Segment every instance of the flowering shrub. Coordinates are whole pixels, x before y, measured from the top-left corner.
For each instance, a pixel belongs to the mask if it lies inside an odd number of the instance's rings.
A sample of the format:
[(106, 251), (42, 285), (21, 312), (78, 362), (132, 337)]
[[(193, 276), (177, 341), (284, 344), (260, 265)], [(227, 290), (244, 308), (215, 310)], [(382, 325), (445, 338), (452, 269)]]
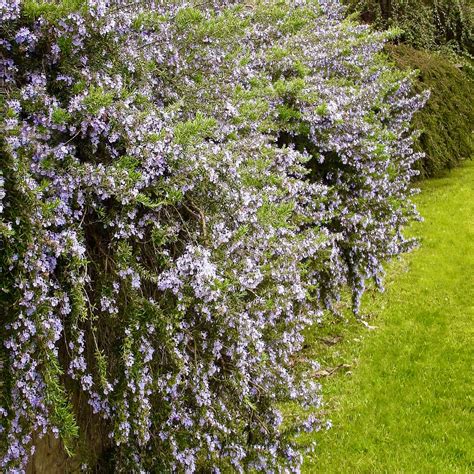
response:
[(27, 0), (0, 3), (2, 101), (1, 208), (3, 338), (6, 380), (2, 389), (0, 467), (7, 472), (23, 471), (34, 448), (33, 435), (57, 434), (70, 454), (81, 431), (83, 407), (72, 395), (84, 392), (93, 418), (108, 430), (115, 468), (125, 472), (218, 470), (298, 471), (302, 458), (290, 441), (296, 427), (284, 428), (277, 402), (296, 399), (308, 410), (300, 429), (320, 429), (314, 410), (320, 403), (318, 385), (302, 370), (294, 370), (295, 355), (303, 344), (302, 330), (317, 321), (323, 309), (331, 308), (345, 286), (352, 288), (356, 312), (366, 279), (381, 279), (383, 261), (409, 248), (400, 230), (416, 213), (408, 198), (412, 163), (417, 157), (412, 150), (411, 117), (424, 100), (411, 94), (409, 78), (389, 68), (380, 53), (385, 37), (343, 19), (341, 8), (334, 1), (261, 1), (244, 4), (222, 0), (208, 4), (181, 2), (109, 2), (102, 0), (65, 0), (58, 2)]

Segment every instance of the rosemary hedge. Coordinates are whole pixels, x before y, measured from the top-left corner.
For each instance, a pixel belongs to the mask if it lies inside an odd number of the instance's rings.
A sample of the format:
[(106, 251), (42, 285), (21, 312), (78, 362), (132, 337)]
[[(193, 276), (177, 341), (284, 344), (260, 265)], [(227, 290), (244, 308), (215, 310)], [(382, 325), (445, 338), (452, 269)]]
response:
[[(332, 309), (346, 287), (352, 289), (355, 312), (368, 278), (381, 284), (383, 262), (411, 247), (401, 230), (417, 213), (409, 199), (415, 159), (410, 119), (426, 98), (411, 91), (411, 76), (389, 66), (382, 51), (387, 36), (345, 19), (338, 2), (318, 0), (195, 1), (15, 0), (0, 2), (1, 156), (0, 202), (2, 383), (0, 409), (0, 465), (3, 472), (23, 472), (40, 437), (58, 436), (67, 453), (92, 472), (105, 462), (117, 472), (158, 472), (299, 471), (302, 456), (291, 442), (295, 431), (320, 429), (325, 420), (318, 420), (319, 387), (310, 374), (317, 362), (309, 360), (295, 371), (295, 356), (303, 345), (303, 330), (320, 320), (322, 311)], [(307, 415), (291, 426), (284, 422), (278, 405), (285, 400), (300, 401)], [(98, 450), (92, 447), (91, 427), (108, 433)]]

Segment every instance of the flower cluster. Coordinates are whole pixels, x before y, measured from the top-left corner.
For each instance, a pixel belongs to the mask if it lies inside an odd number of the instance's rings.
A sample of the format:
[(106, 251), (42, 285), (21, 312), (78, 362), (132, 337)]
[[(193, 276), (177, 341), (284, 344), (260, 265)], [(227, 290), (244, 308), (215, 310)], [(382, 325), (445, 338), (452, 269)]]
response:
[[(54, 434), (72, 451), (78, 435), (87, 438), (83, 413), (89, 413), (110, 435), (104, 446), (114, 451), (115, 468), (124, 472), (274, 471), (298, 472), (301, 461), (278, 409), (280, 401), (297, 400), (307, 411), (300, 428), (310, 432), (322, 427), (313, 410), (320, 405), (319, 386), (302, 370), (294, 370), (294, 356), (303, 346), (303, 331), (334, 305), (345, 287), (353, 290), (355, 311), (368, 278), (382, 279), (382, 262), (408, 248), (401, 229), (416, 212), (408, 199), (414, 155), (409, 121), (424, 99), (411, 95), (409, 78), (389, 68), (381, 54), (385, 37), (345, 20), (338, 2), (260, 0), (248, 5), (233, 1), (176, 2), (87, 0), (81, 2), (28, 0), (0, 5), (0, 65), (7, 92), (1, 115), (3, 133), (0, 194), (2, 234), (2, 288), (6, 289), (3, 339), (8, 377), (1, 415), (0, 469), (9, 472), (23, 471), (34, 448), (31, 437)], [(71, 394), (83, 392), (90, 408), (85, 408)], [(93, 467), (100, 459), (85, 459)]]

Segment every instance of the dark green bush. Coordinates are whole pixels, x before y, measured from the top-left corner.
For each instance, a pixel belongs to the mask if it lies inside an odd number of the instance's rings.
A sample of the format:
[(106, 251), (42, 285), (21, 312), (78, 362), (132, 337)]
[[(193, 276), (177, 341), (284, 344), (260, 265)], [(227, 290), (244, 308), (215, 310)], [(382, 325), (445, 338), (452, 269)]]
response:
[(463, 52), (472, 55), (474, 51), (473, 33), (474, 19), (474, 8), (471, 0), (345, 0), (351, 10), (360, 12), (363, 20), (375, 24), (378, 28), (400, 27), (403, 31), (401, 40), (417, 48), (430, 49), (439, 49), (447, 46), (459, 53)]
[(397, 40), (398, 45), (386, 48), (395, 62), (401, 69), (416, 69), (421, 72), (416, 82), (417, 91), (430, 89), (431, 97), (426, 107), (417, 116), (415, 125), (423, 131), (417, 143), (418, 149), (427, 155), (419, 163), (422, 178), (432, 176), (444, 169), (456, 166), (461, 160), (472, 157), (473, 151), (472, 128), (473, 118), (473, 111), (471, 103), (474, 75), (473, 59), (474, 47), (473, 37), (474, 17), (474, 7), (471, 0), (345, 0), (351, 13), (357, 12), (362, 20), (382, 29), (393, 28), (400, 30)]
[(474, 110), (472, 106), (472, 99), (474, 92), (474, 84), (461, 70), (440, 54), (417, 50), (407, 45), (391, 46), (387, 48), (391, 56), (398, 66), (404, 69), (416, 69), (420, 72), (414, 86), (420, 91), (428, 88), (431, 92), (430, 98), (424, 109), (415, 115), (415, 127), (423, 132), (418, 141), (418, 147), (427, 155), (419, 163), (422, 177), (433, 176), (445, 168), (452, 168), (464, 159), (471, 158), (474, 153), (472, 127), (474, 120)]

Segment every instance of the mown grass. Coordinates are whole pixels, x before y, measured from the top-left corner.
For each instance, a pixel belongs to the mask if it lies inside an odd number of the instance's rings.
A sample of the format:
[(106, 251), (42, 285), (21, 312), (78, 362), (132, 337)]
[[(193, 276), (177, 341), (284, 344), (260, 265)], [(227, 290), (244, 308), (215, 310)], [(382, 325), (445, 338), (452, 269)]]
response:
[(421, 237), (421, 248), (388, 266), (387, 291), (382, 296), (371, 292), (365, 297), (364, 308), (376, 330), (369, 330), (353, 320), (346, 323), (334, 321), (322, 336), (319, 329), (308, 336), (309, 351), (318, 357), (324, 367), (338, 368), (333, 375), (322, 378), (326, 414), (332, 419), (333, 429), (301, 437), (301, 444), (317, 441), (315, 452), (306, 458), (303, 472), (312, 473), (474, 473), (474, 397), (473, 371), (474, 349), (474, 163), (469, 162), (448, 175), (422, 183), (422, 192), (416, 200), (425, 222), (413, 225), (410, 232)]

